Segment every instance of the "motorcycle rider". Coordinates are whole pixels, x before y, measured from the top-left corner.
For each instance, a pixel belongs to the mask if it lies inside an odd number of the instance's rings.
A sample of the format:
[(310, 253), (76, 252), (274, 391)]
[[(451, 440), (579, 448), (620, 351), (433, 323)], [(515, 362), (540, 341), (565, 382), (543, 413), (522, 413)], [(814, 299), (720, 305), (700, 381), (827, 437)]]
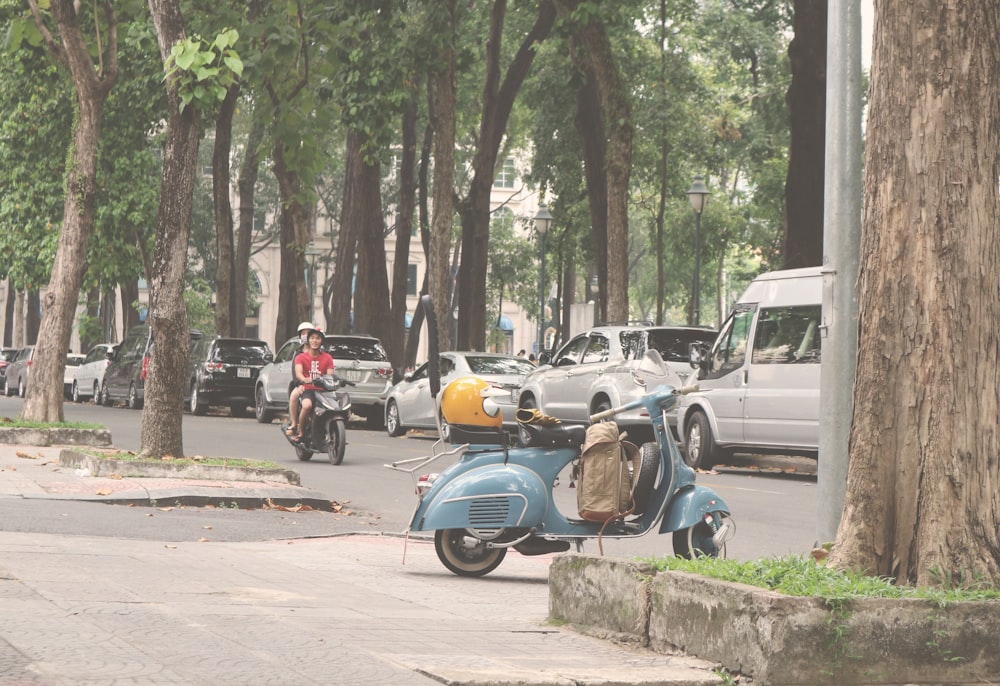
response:
[(301, 442), (308, 417), (315, 399), (315, 391), (322, 389), (313, 383), (314, 379), (334, 370), (334, 361), (331, 355), (321, 349), (324, 339), (324, 332), (317, 328), (311, 328), (307, 334), (307, 349), (296, 356), (294, 362), (294, 371), (295, 379), (302, 383), (302, 391), (299, 401), (301, 407), (298, 418), (297, 427), (298, 431), (293, 440)]
[[(299, 433), (298, 428), (299, 400), (304, 388), (295, 376), (293, 368), (293, 382), (294, 386), (289, 395), (289, 413), (288, 411), (289, 422), (285, 430), (287, 436), (294, 436)], [(312, 322), (305, 321), (300, 323), (297, 328), (297, 334), (300, 340), (300, 352), (306, 351), (308, 342), (308, 332), (316, 328)]]

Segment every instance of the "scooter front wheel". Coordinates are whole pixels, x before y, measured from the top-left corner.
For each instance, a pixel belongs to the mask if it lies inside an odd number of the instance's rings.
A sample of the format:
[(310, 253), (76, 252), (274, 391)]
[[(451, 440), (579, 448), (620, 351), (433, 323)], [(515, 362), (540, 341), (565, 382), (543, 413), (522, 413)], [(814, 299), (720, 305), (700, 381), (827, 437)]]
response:
[(699, 557), (711, 557), (721, 559), (726, 559), (726, 546), (724, 541), (717, 545), (713, 539), (714, 534), (724, 525), (724, 515), (719, 512), (712, 512), (712, 524), (703, 520), (691, 527), (673, 532), (673, 544), (675, 555), (682, 558), (691, 559)]
[(440, 560), (447, 569), (459, 576), (476, 577), (485, 575), (497, 568), (506, 555), (506, 548), (488, 548), (485, 542), (468, 534), (465, 529), (452, 529), (448, 530), (437, 530), (435, 534), (435, 549)]
[(346, 429), (344, 419), (336, 418), (329, 421), (326, 428), (327, 432), (327, 449), (329, 462), (333, 465), (339, 465), (343, 460), (345, 454), (346, 442)]

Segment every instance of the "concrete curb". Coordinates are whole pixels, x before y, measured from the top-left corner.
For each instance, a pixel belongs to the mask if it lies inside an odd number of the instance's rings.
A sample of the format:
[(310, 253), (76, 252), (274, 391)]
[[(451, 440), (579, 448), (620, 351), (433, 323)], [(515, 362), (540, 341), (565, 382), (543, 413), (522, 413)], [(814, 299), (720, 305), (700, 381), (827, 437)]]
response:
[(0, 431), (0, 444), (27, 445), (46, 447), (54, 445), (73, 445), (103, 447), (111, 447), (111, 432), (104, 429), (52, 428), (40, 428), (2, 427)]
[(557, 556), (550, 567), (550, 620), (569, 622), (585, 633), (637, 643), (663, 653), (681, 652), (719, 663), (730, 672), (752, 676), (755, 682), (788, 686), (823, 684), (988, 684), (1000, 669), (1000, 655), (994, 650), (1000, 626), (1000, 601), (937, 603), (925, 600), (864, 598), (829, 601), (820, 598), (788, 596), (763, 589), (680, 572), (656, 572), (650, 565), (578, 554)]
[(161, 478), (227, 480), (258, 482), (282, 482), (297, 486), (301, 485), (300, 475), (292, 470), (257, 469), (252, 467), (209, 465), (182, 463), (158, 460), (118, 460), (112, 452), (106, 457), (98, 457), (91, 454), (79, 452), (68, 448), (60, 452), (59, 461), (62, 466), (78, 469), (88, 469), (91, 476), (109, 476), (113, 474), (124, 477), (140, 477)]

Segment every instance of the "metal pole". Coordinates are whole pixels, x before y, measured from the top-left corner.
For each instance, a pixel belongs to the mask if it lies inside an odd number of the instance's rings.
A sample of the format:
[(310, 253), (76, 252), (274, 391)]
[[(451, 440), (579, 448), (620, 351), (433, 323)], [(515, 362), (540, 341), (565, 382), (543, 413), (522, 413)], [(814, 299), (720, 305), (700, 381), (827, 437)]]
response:
[(544, 349), (545, 304), (545, 242), (546, 232), (542, 231), (540, 235), (540, 270), (539, 293), (540, 306), (539, 317), (537, 345), (537, 350), (539, 357)]
[(700, 222), (701, 212), (696, 212), (695, 252), (694, 280), (693, 293), (693, 323), (696, 327), (700, 322), (700, 231)]
[(817, 534), (819, 543), (835, 541), (844, 505), (849, 458), (849, 442), (853, 409), (853, 388), (856, 371), (858, 307), (857, 286), (862, 208), (862, 127), (861, 13), (859, 0), (829, 3), (828, 22), (826, 125), (825, 154), (823, 295), (821, 336), (822, 344), (818, 484)]

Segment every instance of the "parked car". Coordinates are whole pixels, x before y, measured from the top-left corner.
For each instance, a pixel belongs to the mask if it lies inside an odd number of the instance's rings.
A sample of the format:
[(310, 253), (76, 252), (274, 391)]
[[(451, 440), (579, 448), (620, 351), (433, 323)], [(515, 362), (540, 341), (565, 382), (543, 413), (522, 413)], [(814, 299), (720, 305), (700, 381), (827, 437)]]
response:
[[(515, 413), (517, 408), (518, 388), (526, 376), (535, 370), (535, 366), (525, 358), (496, 353), (447, 351), (440, 354), (439, 361), (442, 388), (455, 378), (472, 375), (483, 379), (493, 386), (504, 389), (508, 395), (493, 398), (501, 410), (504, 427), (510, 430), (516, 429)], [(385, 424), (387, 433), (391, 436), (402, 436), (409, 428), (436, 428), (437, 407), (435, 399), (431, 397), (427, 362), (389, 389), (385, 404)]]
[(68, 352), (64, 369), (64, 397), (70, 400), (74, 382), (75, 373), (84, 360), (86, 355)]
[[(368, 425), (373, 428), (382, 428), (384, 399), (391, 386), (393, 373), (387, 354), (379, 339), (366, 335), (327, 334), (322, 348), (330, 353), (335, 363), (334, 373), (356, 385), (344, 388), (350, 395), (353, 413), (366, 418)], [(274, 356), (274, 361), (260, 370), (255, 388), (255, 413), (258, 422), (269, 423), (278, 413), (287, 413), (289, 393), (292, 387), (294, 357), (300, 350), (300, 340), (296, 337), (285, 342)]]
[(0, 348), (0, 389), (4, 388), (6, 377), (6, 368), (19, 349), (15, 348), (6, 347), (4, 348)]
[(238, 417), (248, 416), (247, 408), (254, 405), (254, 388), (260, 369), (273, 360), (273, 354), (267, 343), (260, 339), (208, 337), (193, 342), (189, 368), (189, 380), (185, 397), (190, 413), (203, 416), (211, 405), (224, 405), (229, 407), (232, 415)]
[[(716, 335), (715, 330), (699, 327), (656, 326), (645, 324), (598, 326), (573, 337), (552, 356), (550, 364), (541, 367), (527, 377), (521, 387), (518, 402), (519, 407), (537, 408), (544, 413), (572, 423), (588, 423), (591, 414), (627, 403), (640, 397), (658, 383), (682, 384), (692, 372), (689, 349), (691, 344), (711, 345)], [(620, 428), (629, 431), (632, 442), (641, 443), (652, 438), (652, 430), (649, 418), (641, 408), (615, 416)], [(650, 373), (641, 369), (645, 352), (655, 348), (675, 377), (671, 379), (648, 378)], [(672, 430), (676, 431), (676, 417), (671, 414), (670, 421)]]
[[(139, 409), (143, 406), (145, 384), (150, 370), (153, 348), (153, 337), (150, 325), (140, 325), (131, 328), (121, 343), (116, 346), (106, 369), (101, 387), (101, 400), (104, 405), (110, 405), (119, 400), (123, 401), (128, 409)], [(194, 341), (204, 337), (203, 332), (193, 328), (190, 332), (190, 340)]]
[(96, 404), (100, 404), (101, 387), (106, 369), (110, 363), (108, 358), (113, 351), (115, 345), (108, 343), (101, 343), (92, 347), (85, 356), (81, 365), (75, 368), (71, 393), (71, 399), (75, 402), (81, 402), (87, 398), (92, 398)]
[(31, 365), (35, 349), (33, 344), (19, 349), (6, 368), (4, 387), (5, 396), (10, 396), (16, 393), (20, 397), (24, 397), (26, 390)]

